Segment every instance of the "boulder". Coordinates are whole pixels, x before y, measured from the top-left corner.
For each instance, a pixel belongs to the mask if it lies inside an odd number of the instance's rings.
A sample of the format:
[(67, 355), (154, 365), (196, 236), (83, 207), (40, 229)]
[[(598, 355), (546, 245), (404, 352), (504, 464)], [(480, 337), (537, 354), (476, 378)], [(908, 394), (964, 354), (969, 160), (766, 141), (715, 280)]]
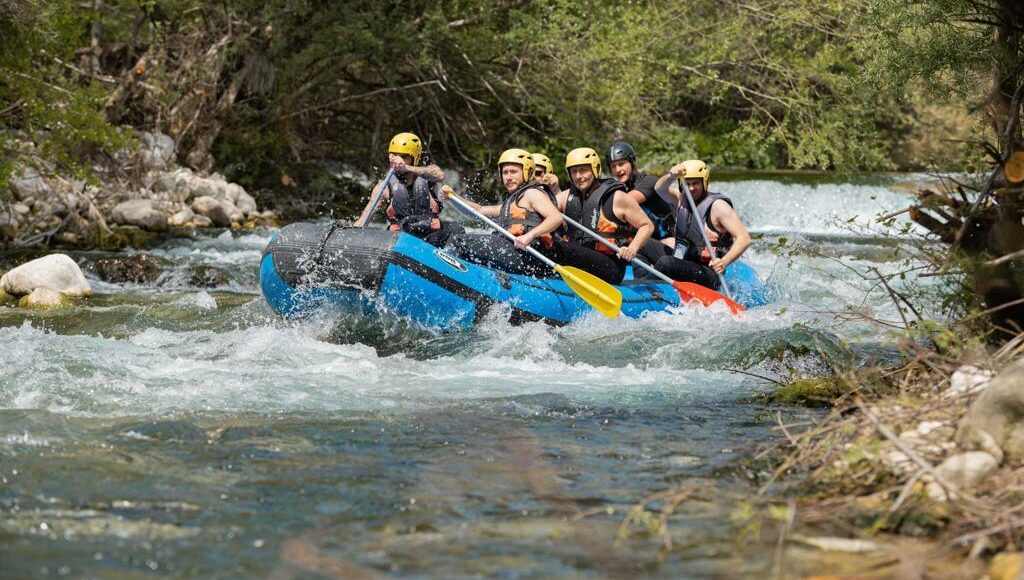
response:
[(114, 222), (126, 225), (133, 225), (149, 231), (161, 231), (167, 228), (167, 218), (164, 213), (157, 209), (151, 200), (137, 199), (120, 203), (111, 210), (111, 217)]
[(68, 297), (60, 292), (46, 288), (39, 288), (20, 299), (18, 305), (22, 308), (50, 308), (66, 306), (70, 304)]
[(177, 212), (170, 217), (168, 221), (169, 225), (177, 227), (182, 227), (187, 225), (192, 222), (195, 216), (194, 212), (189, 208), (187, 207)]
[(162, 272), (167, 262), (148, 254), (136, 254), (130, 256), (98, 260), (95, 265), (96, 272), (102, 280), (113, 283), (151, 283), (157, 280)]
[(11, 212), (0, 212), (0, 239), (11, 240), (17, 236), (19, 229), (19, 223), (16, 215)]
[(250, 217), (258, 213), (258, 209), (255, 199), (239, 186), (231, 184), (238, 188), (235, 198), (233, 201), (236, 206), (244, 213), (246, 217)]
[(1002, 461), (1004, 452), (1007, 459), (1016, 460), (1024, 457), (1024, 361), (1020, 361), (999, 373), (973, 404), (959, 426), (956, 439), (960, 445), (968, 449), (978, 449), (986, 451)]
[(183, 203), (192, 197), (193, 193), (190, 188), (191, 181), (195, 176), (188, 168), (179, 168), (173, 171), (157, 173), (153, 179), (152, 190), (157, 193), (166, 193), (170, 200), (179, 203)]
[[(197, 214), (208, 217), (214, 225), (221, 227), (229, 227), (231, 224), (232, 216), (227, 207), (220, 201), (210, 196), (202, 196), (197, 198), (193, 201), (191, 209)], [(238, 211), (232, 204), (231, 209)]]
[[(999, 461), (989, 453), (982, 451), (972, 451), (950, 456), (941, 464), (935, 470), (942, 480), (961, 490), (968, 490), (974, 487), (990, 474), (998, 468)], [(945, 489), (933, 480), (926, 487), (927, 494), (936, 500), (943, 501), (947, 499)]]
[(211, 219), (205, 216), (201, 215), (194, 215), (191, 221), (192, 227), (203, 228), (210, 227), (214, 224)]
[(222, 201), (221, 203), (227, 212), (231, 223), (236, 224), (240, 224), (244, 222), (245, 216), (241, 210), (233, 204), (227, 201)]
[(90, 295), (92, 290), (77, 263), (66, 254), (53, 254), (30, 261), (9, 271), (0, 278), (0, 288), (9, 294), (17, 296), (27, 295), (40, 288), (46, 288), (71, 296), (79, 296)]
[(162, 169), (170, 165), (174, 158), (175, 154), (175, 141), (170, 137), (161, 133), (155, 133), (141, 132), (140, 136), (141, 146), (140, 157), (143, 165), (147, 168), (152, 169)]
[(36, 169), (30, 167), (26, 167), (19, 173), (12, 176), (9, 180), (10, 188), (18, 199), (23, 200), (32, 197), (43, 197), (48, 196), (52, 193), (52, 189), (49, 184)]
[(206, 196), (221, 200), (227, 199), (226, 186), (226, 182), (213, 179), (205, 178), (193, 175), (188, 184), (188, 188), (195, 197), (202, 197)]

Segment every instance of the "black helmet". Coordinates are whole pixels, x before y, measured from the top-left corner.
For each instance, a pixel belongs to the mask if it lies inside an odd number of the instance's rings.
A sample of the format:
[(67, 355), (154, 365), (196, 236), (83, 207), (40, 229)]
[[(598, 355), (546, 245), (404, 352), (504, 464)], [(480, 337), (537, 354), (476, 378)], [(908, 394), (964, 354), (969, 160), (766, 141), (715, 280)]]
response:
[(629, 143), (622, 141), (616, 141), (610, 146), (607, 157), (608, 167), (614, 161), (625, 159), (635, 166), (637, 161), (635, 150)]

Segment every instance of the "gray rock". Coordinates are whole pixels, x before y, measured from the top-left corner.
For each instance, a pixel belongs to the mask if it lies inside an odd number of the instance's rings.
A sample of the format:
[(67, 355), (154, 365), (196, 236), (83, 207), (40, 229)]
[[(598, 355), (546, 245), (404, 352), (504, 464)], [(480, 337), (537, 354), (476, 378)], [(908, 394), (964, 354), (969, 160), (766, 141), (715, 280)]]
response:
[(1024, 457), (1024, 360), (1004, 370), (996, 376), (973, 404), (959, 426), (957, 440), (964, 448), (985, 450), (1002, 461), (1004, 452), (1007, 459), (1016, 460)]
[(197, 176), (193, 175), (189, 180), (188, 187), (193, 196), (198, 197), (208, 196), (218, 200), (223, 200), (227, 199), (226, 186), (225, 182)]
[(221, 202), (228, 214), (231, 223), (240, 223), (244, 222), (245, 216), (243, 212), (233, 204), (227, 201), (223, 201)]
[(71, 296), (91, 295), (91, 288), (78, 265), (75, 261), (65, 254), (52, 254), (31, 261), (21, 265), (9, 271), (0, 278), (0, 289), (11, 295), (20, 296), (32, 293), (35, 289), (46, 288)]
[(172, 226), (180, 227), (185, 226), (191, 222), (192, 222), (195, 217), (194, 211), (187, 207), (175, 213), (169, 218), (168, 223)]
[(18, 305), (22, 308), (50, 308), (66, 306), (70, 304), (67, 296), (57, 291), (47, 288), (38, 288), (20, 299)]
[(15, 214), (7, 211), (0, 211), (0, 239), (10, 240), (15, 238), (17, 236), (19, 229), (19, 224)]
[(226, 273), (211, 266), (203, 265), (198, 265), (193, 268), (190, 275), (190, 285), (197, 287), (210, 288), (227, 285), (228, 280)]
[[(210, 219), (212, 223), (220, 227), (228, 227), (231, 225), (232, 217), (228, 207), (227, 207), (220, 201), (210, 196), (202, 196), (195, 199), (192, 204), (192, 210), (199, 215), (205, 216)], [(237, 210), (232, 204), (231, 209)]]
[(191, 221), (192, 225), (195, 227), (201, 228), (212, 227), (213, 223), (211, 219), (205, 216), (201, 215), (194, 215)]
[(23, 216), (28, 214), (31, 212), (31, 208), (27, 204), (21, 203), (17, 203), (12, 206), (13, 211), (18, 214)]
[(149, 231), (160, 231), (167, 228), (167, 216), (156, 208), (151, 200), (139, 199), (123, 202), (114, 207), (111, 213), (112, 221), (125, 225), (133, 225)]
[(153, 181), (152, 188), (154, 192), (168, 194), (169, 200), (179, 203), (183, 203), (194, 195), (190, 187), (191, 182), (195, 176), (188, 168), (179, 168), (173, 171), (163, 172), (157, 173)]
[(151, 283), (157, 280), (165, 267), (166, 262), (156, 257), (146, 254), (136, 254), (130, 256), (98, 260), (95, 265), (96, 273), (102, 280), (113, 283)]
[(139, 135), (142, 146), (140, 153), (140, 157), (143, 164), (146, 168), (153, 169), (160, 169), (165, 168), (173, 161), (175, 153), (175, 141), (170, 137), (161, 133), (153, 133), (143, 132)]
[(19, 173), (11, 177), (9, 181), (10, 188), (18, 199), (23, 200), (30, 197), (41, 197), (51, 195), (52, 189), (48, 183), (35, 168), (26, 167)]
[(245, 214), (246, 217), (252, 217), (259, 213), (256, 202), (254, 198), (243, 190), (238, 193), (235, 203), (236, 207)]
[[(973, 488), (998, 467), (999, 461), (989, 453), (981, 451), (973, 451), (949, 457), (934, 470), (943, 481), (953, 486), (958, 490), (969, 490)], [(947, 499), (947, 492), (938, 482), (932, 481), (926, 487), (926, 492), (934, 499), (942, 501)]]

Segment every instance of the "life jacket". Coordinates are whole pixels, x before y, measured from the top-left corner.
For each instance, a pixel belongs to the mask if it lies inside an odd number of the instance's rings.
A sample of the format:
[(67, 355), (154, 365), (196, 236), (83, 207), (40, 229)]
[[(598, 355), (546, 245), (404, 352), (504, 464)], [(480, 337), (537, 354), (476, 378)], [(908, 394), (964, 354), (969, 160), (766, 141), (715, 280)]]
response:
[[(616, 217), (613, 210), (615, 193), (627, 191), (626, 186), (614, 179), (609, 178), (599, 182), (591, 191), (588, 197), (583, 202), (580, 223), (621, 247), (630, 243), (637, 232), (636, 228)], [(595, 240), (585, 232), (577, 231), (576, 241), (582, 245), (589, 246), (600, 252), (611, 255), (616, 253), (605, 245)]]
[(675, 214), (673, 206), (662, 199), (655, 191), (656, 178), (634, 170), (626, 186), (629, 191), (637, 189), (646, 196), (643, 203), (639, 204), (654, 225), (653, 239), (662, 239), (672, 236), (675, 224), (674, 218)]
[(693, 215), (685, 198), (677, 206), (675, 214), (676, 257), (696, 262), (709, 262), (711, 258), (702, 251), (705, 247), (702, 229), (706, 225), (718, 234), (718, 240), (712, 243), (716, 258), (720, 258), (726, 254), (733, 244), (733, 237), (727, 232), (721, 232), (711, 224), (710, 213), (712, 205), (719, 200), (723, 200), (733, 207), (731, 199), (725, 195), (709, 192), (696, 206), (700, 220), (693, 219)]
[(406, 231), (415, 235), (425, 235), (442, 228), (439, 217), (443, 206), (437, 197), (432, 184), (425, 177), (417, 176), (413, 182), (411, 190), (404, 181), (395, 177), (390, 183), (386, 195), (389, 201), (386, 213), (390, 231)]
[[(548, 187), (534, 183), (526, 183), (510, 193), (501, 205), (497, 223), (515, 236), (521, 236), (541, 224), (545, 219), (537, 212), (527, 210), (519, 206), (519, 202), (528, 190), (535, 189), (544, 192), (557, 208), (557, 199)], [(542, 247), (550, 250), (554, 245), (554, 239), (550, 233), (538, 237)]]

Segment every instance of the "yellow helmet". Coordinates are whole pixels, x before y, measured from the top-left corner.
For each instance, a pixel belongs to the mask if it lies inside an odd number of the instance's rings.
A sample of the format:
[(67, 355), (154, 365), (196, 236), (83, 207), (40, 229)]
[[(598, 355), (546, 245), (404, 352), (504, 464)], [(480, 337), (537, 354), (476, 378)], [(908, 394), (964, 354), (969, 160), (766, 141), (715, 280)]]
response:
[(688, 160), (683, 163), (685, 171), (682, 179), (702, 179), (704, 190), (707, 193), (710, 179), (710, 171), (706, 163), (700, 160)]
[(413, 157), (413, 165), (419, 165), (422, 153), (422, 140), (416, 135), (405, 131), (394, 136), (390, 142), (388, 149), (388, 153), (393, 153), (407, 155)]
[(529, 181), (533, 178), (534, 161), (529, 152), (522, 149), (513, 148), (505, 151), (500, 156), (497, 164), (499, 169), (505, 164), (512, 164), (521, 165), (523, 172), (524, 182)]
[(531, 157), (536, 167), (543, 167), (547, 173), (553, 173), (554, 167), (551, 161), (547, 156), (540, 153), (532, 153)]
[(592, 167), (595, 179), (600, 177), (601, 171), (601, 164), (600, 157), (594, 149), (585, 147), (571, 150), (567, 155), (565, 166), (567, 173), (571, 167), (582, 165), (589, 165)]

